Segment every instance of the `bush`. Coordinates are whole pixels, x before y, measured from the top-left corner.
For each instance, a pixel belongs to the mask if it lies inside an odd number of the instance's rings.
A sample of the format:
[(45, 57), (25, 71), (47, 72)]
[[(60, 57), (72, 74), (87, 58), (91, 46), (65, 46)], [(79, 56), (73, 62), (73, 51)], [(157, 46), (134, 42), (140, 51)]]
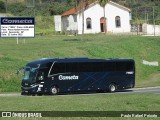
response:
[(8, 4), (8, 11), (14, 15), (17, 16), (25, 16), (26, 14), (26, 9), (25, 4), (19, 3), (11, 3), (13, 4)]
[(5, 3), (2, 1), (0, 1), (0, 12), (3, 13), (5, 12)]

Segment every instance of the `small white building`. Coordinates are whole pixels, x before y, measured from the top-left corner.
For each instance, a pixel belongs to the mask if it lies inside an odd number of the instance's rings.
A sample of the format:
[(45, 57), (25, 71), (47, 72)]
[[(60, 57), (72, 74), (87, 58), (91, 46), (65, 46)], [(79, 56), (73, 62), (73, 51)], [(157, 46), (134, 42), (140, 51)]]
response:
[[(61, 30), (79, 34), (82, 34), (83, 30), (85, 34), (90, 33), (95, 33), (108, 32), (117, 33), (130, 32), (131, 25), (130, 27), (131, 13), (130, 15), (131, 10), (128, 8), (111, 1), (105, 5), (105, 13), (103, 7), (101, 7), (97, 0), (94, 0), (94, 2), (90, 2), (79, 5), (75, 8), (73, 8), (65, 12), (61, 15)], [(104, 12), (105, 14), (105, 19), (104, 16)], [(83, 24), (84, 22), (84, 27), (83, 28)], [(56, 23), (55, 26), (56, 28)], [(83, 20), (84, 17), (84, 21)]]

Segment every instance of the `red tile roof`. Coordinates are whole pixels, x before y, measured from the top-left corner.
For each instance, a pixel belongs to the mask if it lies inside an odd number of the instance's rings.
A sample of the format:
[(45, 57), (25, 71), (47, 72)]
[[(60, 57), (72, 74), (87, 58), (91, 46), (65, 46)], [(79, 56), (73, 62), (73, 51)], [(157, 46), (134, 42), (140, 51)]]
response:
[(69, 15), (74, 14), (78, 11), (77, 10), (76, 8), (73, 8), (63, 13), (62, 16), (66, 16)]
[(75, 8), (73, 8), (63, 13), (62, 16), (65, 16), (74, 14), (79, 11), (88, 6), (97, 1), (98, 0), (89, 0), (89, 1), (81, 3), (79, 3), (79, 5)]
[[(98, 0), (90, 0), (87, 2), (81, 3), (75, 8), (73, 8), (63, 13), (62, 16), (72, 15), (73, 14), (77, 14), (75, 13), (90, 5), (93, 3), (94, 3)], [(125, 9), (129, 11), (132, 11), (130, 9), (126, 7), (111, 1), (109, 2), (115, 5)]]

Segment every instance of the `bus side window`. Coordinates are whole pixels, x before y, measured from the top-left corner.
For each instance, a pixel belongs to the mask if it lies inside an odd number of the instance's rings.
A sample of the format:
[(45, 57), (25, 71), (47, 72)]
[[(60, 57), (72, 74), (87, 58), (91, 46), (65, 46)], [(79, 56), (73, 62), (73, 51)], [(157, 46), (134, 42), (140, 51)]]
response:
[(126, 68), (126, 70), (129, 71), (133, 71), (134, 69), (134, 63), (132, 62), (127, 62), (126, 65), (127, 63)]
[(78, 72), (78, 63), (74, 62), (76, 63), (72, 62), (74, 63), (66, 63), (66, 72)]
[(44, 80), (45, 76), (44, 77), (44, 72), (43, 71), (39, 71), (38, 74), (38, 82), (40, 80)]
[(103, 62), (93, 62), (91, 66), (92, 73), (93, 72), (103, 72), (103, 68), (104, 66)]
[(133, 67), (133, 63), (131, 62), (117, 62), (116, 65), (116, 71), (130, 71), (134, 69)]
[(115, 71), (115, 62), (104, 62), (104, 69), (103, 67), (104, 71)]
[(65, 63), (54, 63), (54, 64), (50, 73), (50, 75), (61, 73), (65, 73)]
[(92, 72), (91, 66), (92, 68), (92, 63), (88, 62), (80, 62), (78, 65), (78, 71), (81, 72)]
[(103, 62), (81, 62), (83, 63), (79, 63), (79, 72), (102, 72), (103, 71), (102, 67), (103, 69)]

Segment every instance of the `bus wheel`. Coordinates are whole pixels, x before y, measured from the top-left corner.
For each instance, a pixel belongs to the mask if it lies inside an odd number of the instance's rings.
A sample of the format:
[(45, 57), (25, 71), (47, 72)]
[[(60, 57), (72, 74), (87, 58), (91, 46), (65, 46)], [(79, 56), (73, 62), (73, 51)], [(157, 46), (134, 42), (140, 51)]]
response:
[(54, 86), (51, 88), (51, 93), (52, 95), (56, 95), (58, 92), (58, 88)]
[(42, 93), (38, 93), (37, 96), (42, 96), (43, 94)]
[(116, 85), (113, 83), (111, 83), (109, 87), (109, 91), (111, 92), (115, 92), (116, 90)]

